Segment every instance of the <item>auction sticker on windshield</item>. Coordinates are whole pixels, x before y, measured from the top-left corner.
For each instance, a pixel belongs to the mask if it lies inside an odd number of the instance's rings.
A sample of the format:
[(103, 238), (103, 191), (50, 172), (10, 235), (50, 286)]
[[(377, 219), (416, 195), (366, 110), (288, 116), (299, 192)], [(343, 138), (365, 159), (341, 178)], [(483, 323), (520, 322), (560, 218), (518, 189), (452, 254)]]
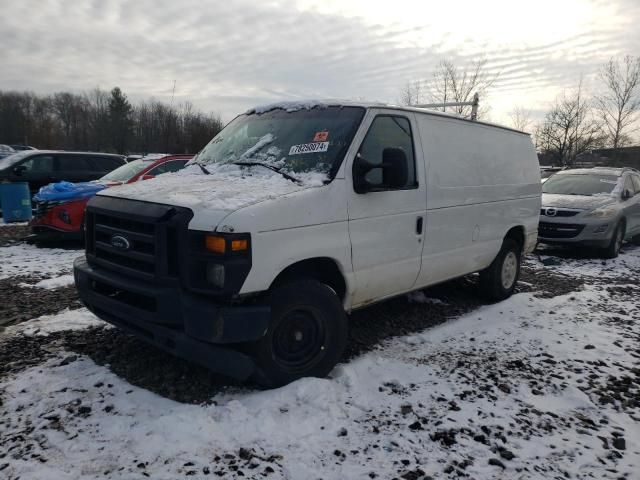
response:
[(329, 142), (315, 142), (305, 144), (295, 145), (290, 148), (289, 155), (293, 155), (309, 153), (325, 152), (328, 150)]

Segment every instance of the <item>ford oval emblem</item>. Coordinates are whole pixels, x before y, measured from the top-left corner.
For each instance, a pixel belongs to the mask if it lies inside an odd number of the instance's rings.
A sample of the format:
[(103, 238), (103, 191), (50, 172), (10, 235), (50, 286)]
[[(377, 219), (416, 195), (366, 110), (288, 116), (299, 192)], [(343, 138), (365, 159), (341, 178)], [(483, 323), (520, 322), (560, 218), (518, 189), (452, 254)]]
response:
[(121, 235), (113, 235), (110, 240), (110, 244), (115, 248), (121, 250), (128, 250), (131, 246), (130, 241), (125, 237)]

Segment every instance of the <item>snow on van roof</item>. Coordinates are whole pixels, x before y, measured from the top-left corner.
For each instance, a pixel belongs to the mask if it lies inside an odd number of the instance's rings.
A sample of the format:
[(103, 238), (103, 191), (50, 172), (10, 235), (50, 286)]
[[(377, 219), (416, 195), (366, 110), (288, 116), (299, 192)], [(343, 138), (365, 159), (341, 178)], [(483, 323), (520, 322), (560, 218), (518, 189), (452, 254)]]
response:
[(331, 106), (344, 107), (379, 108), (386, 108), (396, 110), (407, 111), (454, 119), (469, 122), (475, 124), (498, 128), (522, 134), (529, 135), (529, 133), (507, 126), (484, 121), (472, 120), (459, 115), (422, 107), (398, 105), (381, 102), (369, 101), (361, 101), (334, 99), (317, 100), (311, 99), (309, 100), (283, 101), (260, 106), (247, 110), (244, 114), (260, 114), (279, 109), (289, 112), (293, 112), (301, 110), (310, 110), (314, 108), (326, 108)]

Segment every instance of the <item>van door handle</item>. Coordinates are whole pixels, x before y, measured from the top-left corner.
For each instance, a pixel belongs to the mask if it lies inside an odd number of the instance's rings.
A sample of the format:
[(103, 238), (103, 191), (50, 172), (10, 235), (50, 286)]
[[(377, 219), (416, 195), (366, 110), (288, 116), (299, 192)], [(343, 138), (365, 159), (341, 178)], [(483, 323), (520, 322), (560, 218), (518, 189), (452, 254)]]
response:
[(423, 230), (423, 217), (421, 216), (419, 217), (417, 217), (416, 224), (416, 234), (421, 235)]

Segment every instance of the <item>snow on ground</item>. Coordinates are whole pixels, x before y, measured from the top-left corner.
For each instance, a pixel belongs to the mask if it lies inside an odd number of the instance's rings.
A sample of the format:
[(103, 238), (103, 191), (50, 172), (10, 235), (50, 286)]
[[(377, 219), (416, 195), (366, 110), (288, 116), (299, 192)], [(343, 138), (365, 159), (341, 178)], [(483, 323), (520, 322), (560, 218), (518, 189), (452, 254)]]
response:
[[(624, 383), (629, 371), (638, 366), (638, 287), (629, 285), (632, 295), (615, 295), (602, 284), (589, 284), (582, 291), (552, 298), (539, 298), (533, 293), (523, 293), (412, 336), (387, 340), (379, 349), (336, 368), (330, 379), (304, 379), (273, 391), (231, 390), (214, 396), (210, 405), (183, 405), (131, 385), (85, 356), (71, 362), (62, 361), (68, 352), (5, 380), (1, 424), (6, 433), (4, 446), (10, 454), (0, 460), (0, 467), (9, 478), (87, 479), (92, 478), (205, 478), (211, 473), (226, 478), (362, 478), (461, 478), (487, 479), (496, 478), (636, 478), (640, 469), (640, 411), (638, 387)], [(54, 328), (88, 321), (88, 312), (79, 310), (54, 316)], [(627, 265), (637, 265), (640, 249), (628, 254)], [(592, 260), (585, 269), (587, 277), (601, 262)], [(26, 325), (30, 328), (47, 323), (43, 317)], [(582, 271), (575, 265), (572, 274)]]
[(3, 227), (10, 227), (23, 226), (27, 226), (28, 224), (28, 222), (21, 222), (5, 223), (4, 221), (0, 221), (0, 228)]
[[(584, 252), (577, 256), (572, 256), (570, 249), (545, 247), (538, 251), (539, 255), (528, 257), (527, 263), (539, 267), (544, 266), (554, 273), (572, 276), (595, 278), (624, 279), (622, 278), (636, 277), (640, 271), (640, 247), (624, 243), (622, 255), (614, 259), (593, 259), (594, 252)], [(560, 253), (561, 257), (555, 256)]]
[(34, 284), (25, 283), (21, 283), (20, 286), (27, 287), (33, 287), (42, 288), (50, 290), (74, 284), (74, 278), (73, 274), (67, 274), (42, 280), (41, 280)]
[(30, 336), (33, 335), (46, 335), (55, 332), (82, 329), (94, 326), (101, 326), (105, 324), (85, 308), (73, 310), (65, 310), (57, 314), (51, 315), (44, 315), (34, 319), (14, 325), (6, 327), (4, 334), (8, 335), (19, 334)]
[(23, 244), (19, 244), (0, 248), (0, 279), (16, 276), (38, 276), (47, 278), (54, 276), (66, 275), (72, 273), (73, 262), (76, 258), (82, 255), (82, 250), (71, 250), (56, 248), (39, 248), (33, 245)]

